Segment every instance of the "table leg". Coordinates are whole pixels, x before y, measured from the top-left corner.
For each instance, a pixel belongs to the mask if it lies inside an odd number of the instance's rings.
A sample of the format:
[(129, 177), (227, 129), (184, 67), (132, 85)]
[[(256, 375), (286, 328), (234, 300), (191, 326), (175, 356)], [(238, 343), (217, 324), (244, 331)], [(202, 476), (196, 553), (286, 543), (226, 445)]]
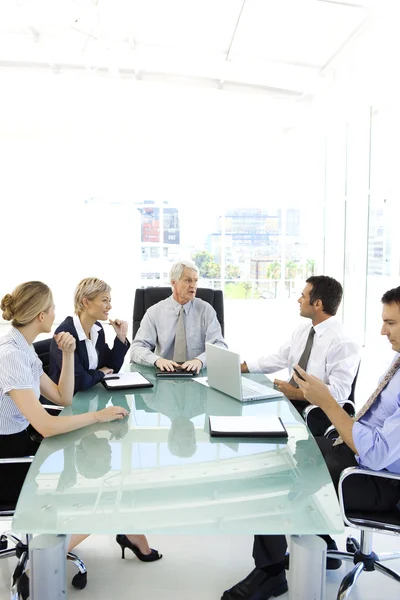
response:
[(30, 600), (65, 600), (66, 596), (66, 535), (58, 535), (40, 534), (33, 538), (29, 545), (30, 575)]
[(315, 535), (308, 535), (298, 536), (292, 535), (290, 538), (290, 565), (288, 581), (289, 589), (289, 600), (324, 600), (325, 596), (326, 566), (326, 543), (319, 537)]

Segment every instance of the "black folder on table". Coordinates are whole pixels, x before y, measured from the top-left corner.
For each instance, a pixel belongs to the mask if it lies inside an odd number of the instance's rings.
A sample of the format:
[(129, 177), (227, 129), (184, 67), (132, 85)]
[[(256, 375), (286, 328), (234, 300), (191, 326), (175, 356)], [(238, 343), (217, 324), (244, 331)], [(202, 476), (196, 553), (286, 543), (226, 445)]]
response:
[(135, 371), (130, 372), (124, 372), (116, 374), (107, 375), (100, 381), (107, 390), (112, 390), (129, 389), (149, 387), (154, 387), (152, 383), (140, 373)]
[(284, 425), (279, 417), (272, 415), (264, 416), (209, 416), (210, 432), (210, 436), (223, 437), (276, 437), (287, 438), (288, 434)]

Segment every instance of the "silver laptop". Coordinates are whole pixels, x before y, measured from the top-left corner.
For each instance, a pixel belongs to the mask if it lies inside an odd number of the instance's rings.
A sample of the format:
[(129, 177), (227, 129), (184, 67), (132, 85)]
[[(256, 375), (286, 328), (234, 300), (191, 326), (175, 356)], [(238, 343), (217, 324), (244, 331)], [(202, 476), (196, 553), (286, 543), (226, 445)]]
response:
[(242, 402), (261, 400), (284, 396), (281, 392), (267, 386), (251, 380), (241, 375), (240, 366), (240, 354), (206, 342), (207, 377), (209, 386), (218, 390)]

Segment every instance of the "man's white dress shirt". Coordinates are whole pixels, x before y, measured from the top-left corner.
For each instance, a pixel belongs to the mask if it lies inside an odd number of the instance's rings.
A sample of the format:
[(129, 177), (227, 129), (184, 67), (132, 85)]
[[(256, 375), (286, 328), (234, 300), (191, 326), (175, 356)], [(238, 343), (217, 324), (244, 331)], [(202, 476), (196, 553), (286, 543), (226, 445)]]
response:
[[(360, 360), (360, 350), (358, 345), (348, 337), (343, 326), (336, 317), (331, 317), (314, 327), (315, 331), (314, 339), (306, 371), (324, 381), (328, 386), (333, 397), (338, 401), (348, 400), (351, 390), (351, 386), (357, 371)], [(305, 347), (312, 323), (309, 318), (306, 322), (297, 328), (290, 339), (279, 348), (278, 352), (258, 359), (246, 361), (249, 371), (254, 372), (273, 373), (285, 368), (289, 370), (288, 382), (293, 374), (293, 366), (298, 363)]]

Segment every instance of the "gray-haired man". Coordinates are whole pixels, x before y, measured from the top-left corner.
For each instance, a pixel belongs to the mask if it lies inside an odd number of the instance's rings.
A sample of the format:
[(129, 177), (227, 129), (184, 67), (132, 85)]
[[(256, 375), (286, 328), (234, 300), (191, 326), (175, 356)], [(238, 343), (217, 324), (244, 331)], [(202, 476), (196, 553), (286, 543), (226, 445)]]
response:
[(210, 304), (196, 297), (199, 271), (194, 262), (185, 260), (174, 264), (170, 271), (170, 281), (172, 289), (172, 295), (149, 308), (143, 318), (139, 329), (131, 346), (131, 362), (158, 367), (162, 370), (172, 371), (182, 363), (182, 368), (198, 372), (205, 364), (205, 343), (209, 342), (223, 347), (227, 347), (222, 335), (221, 328), (214, 309)]

